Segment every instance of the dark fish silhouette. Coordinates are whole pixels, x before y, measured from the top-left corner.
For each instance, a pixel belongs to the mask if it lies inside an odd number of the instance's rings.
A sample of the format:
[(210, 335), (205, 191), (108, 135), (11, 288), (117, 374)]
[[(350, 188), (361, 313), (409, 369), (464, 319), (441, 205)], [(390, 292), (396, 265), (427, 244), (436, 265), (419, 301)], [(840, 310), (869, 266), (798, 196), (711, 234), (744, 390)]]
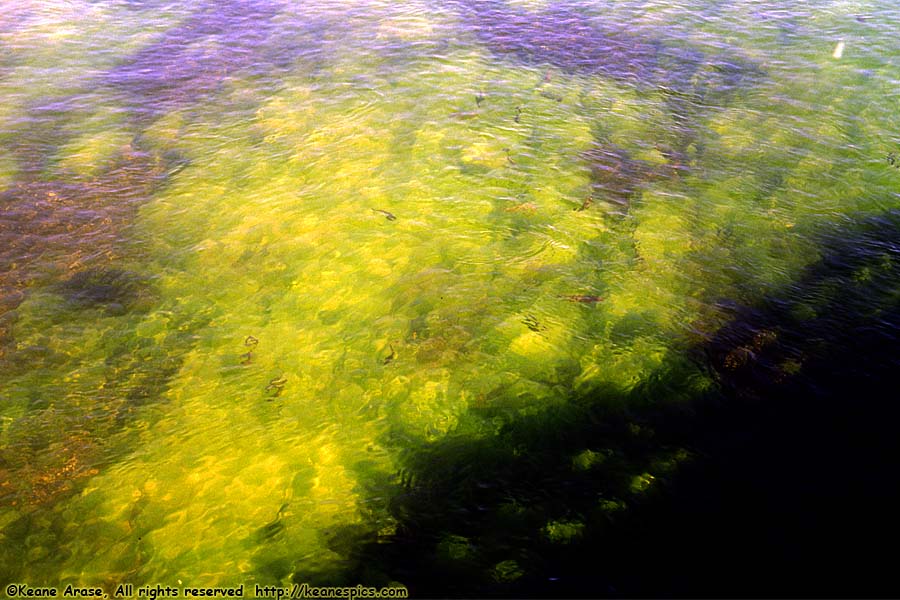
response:
[(266, 393), (273, 392), (271, 398), (279, 397), (287, 383), (287, 379), (283, 374), (272, 379), (266, 387), (265, 390)]
[(390, 221), (394, 221), (398, 218), (395, 215), (387, 211), (379, 209), (372, 209), (373, 212), (378, 213), (384, 215), (387, 220)]
[(384, 366), (390, 363), (396, 358), (397, 354), (392, 345), (389, 345), (390, 350), (390, 354), (384, 358), (383, 362)]

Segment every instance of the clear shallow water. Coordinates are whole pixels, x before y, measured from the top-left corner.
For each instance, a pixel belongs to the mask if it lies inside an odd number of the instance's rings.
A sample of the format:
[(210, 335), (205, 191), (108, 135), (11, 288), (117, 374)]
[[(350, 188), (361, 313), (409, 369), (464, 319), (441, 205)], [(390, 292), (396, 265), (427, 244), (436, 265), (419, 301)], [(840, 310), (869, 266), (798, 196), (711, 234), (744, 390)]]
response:
[[(834, 296), (853, 284), (867, 293), (867, 315), (896, 306), (895, 248), (876, 237), (840, 277), (809, 288), (796, 283), (834, 254), (830, 240), (897, 209), (900, 174), (888, 157), (900, 149), (900, 127), (894, 114), (898, 67), (892, 39), (900, 14), (878, 3), (746, 4), (380, 2), (291, 4), (237, 1), (183, 6), (161, 2), (4, 2), (0, 24), (0, 186), (0, 358), (2, 570), (5, 580), (51, 585), (321, 583), (411, 584), (394, 564), (360, 567), (360, 549), (411, 536), (407, 499), (470, 476), (436, 449), (483, 466), (502, 452), (552, 452), (553, 484), (569, 480), (594, 495), (589, 502), (547, 504), (506, 481), (473, 476), (494, 500), (453, 496), (452, 513), (428, 536), (439, 565), (504, 586), (542, 572), (527, 544), (473, 534), (472, 515), (486, 509), (554, 552), (638, 505), (693, 459), (686, 445), (648, 442), (654, 431), (638, 418), (610, 439), (572, 436), (562, 445), (530, 446), (530, 426), (555, 432), (572, 411), (685, 407), (764, 355), (766, 377), (776, 382), (800, 377), (821, 346), (765, 326), (728, 334), (739, 308), (785, 297), (800, 324), (842, 312)], [(712, 360), (696, 360), (697, 347), (714, 348)]]

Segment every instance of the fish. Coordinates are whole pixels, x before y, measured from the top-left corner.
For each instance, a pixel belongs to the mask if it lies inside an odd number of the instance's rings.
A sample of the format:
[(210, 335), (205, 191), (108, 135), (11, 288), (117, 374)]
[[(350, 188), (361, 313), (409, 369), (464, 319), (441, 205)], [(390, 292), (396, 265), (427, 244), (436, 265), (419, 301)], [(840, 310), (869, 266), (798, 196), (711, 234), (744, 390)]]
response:
[(561, 295), (558, 297), (571, 302), (575, 302), (587, 304), (592, 304), (597, 303), (603, 301), (604, 298), (596, 295), (574, 294), (570, 295)]
[(275, 519), (259, 529), (257, 533), (258, 538), (263, 541), (271, 540), (283, 531), (284, 527), (282, 520), (289, 503), (285, 502), (282, 505), (276, 515)]
[(384, 366), (390, 363), (396, 358), (397, 354), (392, 345), (389, 345), (390, 350), (390, 354), (384, 358), (383, 362)]
[[(658, 64), (661, 44), (656, 40), (644, 40), (630, 33), (627, 27), (610, 24), (597, 25), (586, 20), (579, 14), (556, 3), (537, 14), (517, 8), (512, 2), (496, 0), (457, 0), (451, 3), (467, 30), (471, 31), (495, 55), (512, 58), (525, 63), (544, 66), (548, 65), (567, 72), (585, 72), (610, 76), (616, 79), (644, 81), (658, 76), (660, 70)], [(553, 75), (549, 69), (544, 73), (544, 81), (549, 81)]]
[(373, 207), (372, 211), (376, 213), (378, 213), (384, 215), (387, 220), (390, 221), (394, 221), (398, 218), (395, 215), (387, 211), (379, 209), (374, 209)]
[[(591, 18), (575, 8), (572, 2), (551, 2), (546, 8), (535, 11), (525, 10), (508, 0), (454, 0), (447, 2), (459, 17), (463, 28), (469, 32), (497, 57), (545, 69), (543, 83), (551, 81), (555, 71), (583, 75), (599, 75), (649, 89), (670, 88), (692, 90), (699, 85), (705, 88), (721, 88), (725, 92), (755, 80), (761, 75), (761, 67), (734, 51), (724, 50), (708, 55), (697, 48), (677, 48), (667, 42), (671, 34), (664, 30), (635, 29), (631, 24)], [(710, 81), (695, 81), (693, 76), (699, 68), (712, 62), (717, 66)]]
[(272, 379), (266, 387), (264, 392), (274, 392), (271, 397), (274, 398), (280, 396), (287, 382), (287, 378), (283, 374)]

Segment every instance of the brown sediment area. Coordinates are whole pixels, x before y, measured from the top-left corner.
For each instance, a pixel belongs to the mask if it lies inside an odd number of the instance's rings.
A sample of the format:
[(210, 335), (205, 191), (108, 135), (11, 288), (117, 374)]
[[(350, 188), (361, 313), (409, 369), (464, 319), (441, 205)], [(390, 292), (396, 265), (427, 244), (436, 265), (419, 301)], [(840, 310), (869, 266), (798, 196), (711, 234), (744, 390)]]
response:
[[(18, 166), (18, 177), (5, 189), (0, 189), (0, 369), (8, 373), (29, 373), (47, 359), (77, 368), (77, 357), (59, 355), (52, 349), (18, 347), (15, 330), (19, 309), (33, 289), (51, 289), (67, 300), (73, 309), (98, 308), (110, 316), (145, 309), (153, 298), (143, 277), (120, 268), (135, 251), (131, 229), (141, 206), (165, 183), (173, 165), (164, 151), (144, 151), (137, 140), (120, 148), (109, 167), (91, 178), (59, 170), (52, 158), (71, 136), (67, 124), (78, 120), (86, 110), (77, 94), (47, 99), (28, 109), (8, 149)], [(81, 391), (51, 382), (30, 396), (25, 412), (4, 427), (5, 444), (0, 449), (0, 506), (14, 506), (26, 512), (50, 504), (76, 491), (83, 480), (96, 474), (117, 453), (108, 440), (139, 407), (162, 396), (167, 381), (180, 367), (178, 332), (163, 342), (115, 341), (96, 382)], [(99, 78), (95, 85), (124, 101), (134, 132), (161, 114), (200, 102), (238, 70), (274, 68), (265, 43), (273, 31), (278, 4), (229, 1), (222, 3), (203, 2), (191, 17)]]
[[(632, 157), (626, 150), (611, 143), (598, 141), (590, 149), (583, 153), (583, 158), (587, 161), (591, 171), (591, 183), (592, 191), (591, 200), (599, 198), (610, 203), (628, 207), (634, 198), (638, 197), (645, 188), (655, 182), (673, 179), (688, 171), (688, 167), (671, 159), (664, 164), (652, 164), (646, 161)], [(586, 210), (592, 202), (585, 202), (579, 210)]]
[[(125, 256), (129, 229), (140, 206), (151, 198), (154, 190), (164, 179), (166, 169), (159, 157), (125, 148), (113, 167), (98, 177), (82, 180), (20, 180), (0, 193), (0, 367), (9, 372), (30, 363), (28, 352), (17, 348), (14, 331), (17, 310), (33, 287), (76, 281), (79, 273), (116, 272), (114, 268)], [(97, 395), (73, 406), (67, 398), (46, 398), (38, 400), (50, 405), (31, 409), (7, 428), (8, 443), (0, 454), (0, 505), (24, 506), (45, 504), (72, 490), (78, 480), (97, 473), (97, 462), (103, 453), (103, 434), (115, 428), (122, 417), (122, 408), (130, 403), (128, 391), (110, 382), (97, 390)], [(66, 410), (54, 408), (59, 401), (66, 404)]]
[(123, 153), (117, 165), (98, 177), (85, 181), (63, 180), (34, 180), (18, 181), (0, 193), (0, 352), (11, 336), (10, 312), (16, 309), (31, 286), (39, 282), (53, 282), (85, 269), (110, 265), (122, 257), (122, 242), (139, 206), (149, 200), (155, 187), (163, 180), (165, 170), (161, 160), (149, 154), (129, 150)]

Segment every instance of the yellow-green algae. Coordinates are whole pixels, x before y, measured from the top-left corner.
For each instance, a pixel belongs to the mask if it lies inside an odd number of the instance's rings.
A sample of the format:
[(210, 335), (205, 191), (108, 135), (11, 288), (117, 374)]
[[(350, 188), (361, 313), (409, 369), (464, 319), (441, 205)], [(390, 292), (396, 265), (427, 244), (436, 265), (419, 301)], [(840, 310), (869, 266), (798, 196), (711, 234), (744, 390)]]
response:
[[(3, 550), (21, 580), (52, 583), (189, 582), (195, 586), (290, 582), (295, 575), (326, 580), (349, 558), (339, 536), (360, 527), (375, 537), (392, 535), (394, 523), (374, 482), (396, 483), (403, 460), (387, 443), (432, 444), (461, 431), (476, 438), (495, 435), (505, 423), (601, 389), (627, 392), (665, 366), (670, 354), (721, 324), (717, 298), (752, 302), (792, 280), (818, 256), (812, 235), (845, 215), (879, 211), (884, 201), (860, 188), (886, 185), (896, 173), (861, 169), (862, 149), (877, 157), (890, 118), (857, 97), (862, 82), (821, 53), (814, 56), (827, 81), (829, 119), (807, 106), (812, 72), (783, 83), (774, 77), (756, 105), (723, 107), (702, 116), (704, 149), (690, 148), (697, 162), (679, 178), (647, 181), (627, 208), (598, 198), (589, 210), (576, 210), (593, 191), (585, 155), (600, 138), (653, 167), (665, 163), (656, 142), (671, 142), (673, 123), (663, 104), (666, 94), (548, 68), (507, 65), (468, 44), (451, 45), (441, 59), (392, 61), (328, 39), (329, 73), (287, 73), (274, 93), (255, 91), (253, 77), (236, 74), (207, 103), (160, 115), (142, 131), (142, 143), (157, 153), (175, 152), (184, 165), (140, 212), (131, 241), (134, 259), (122, 268), (152, 274), (153, 306), (124, 314), (70, 305), (53, 290), (37, 290), (17, 310), (16, 349), (41, 361), (41, 369), (13, 371), (2, 380), (2, 440), (7, 449), (42, 447), (33, 464), (12, 464), (12, 474), (29, 473), (34, 483), (0, 511), (4, 548), (25, 530), (22, 555)], [(87, 44), (97, 29), (69, 32), (51, 23), (30, 30), (19, 42), (33, 51), (2, 84), (19, 109), (71, 82), (39, 76), (58, 53), (51, 44)], [(101, 170), (132, 138), (122, 117), (90, 115), (58, 153), (58, 168), (86, 178)], [(389, 19), (354, 12), (354, 28), (383, 43), (438, 44), (448, 18), (393, 10)], [(688, 457), (677, 450), (629, 476), (629, 491), (640, 496)], [(554, 543), (576, 540), (585, 526), (576, 520), (550, 520), (538, 532)], [(472, 541), (448, 533), (438, 547), (452, 561), (470, 558)], [(497, 582), (512, 582), (525, 575), (519, 562), (508, 558), (488, 567)], [(578, 472), (603, 467), (605, 453), (587, 448), (570, 459)], [(129, 48), (149, 42), (153, 27), (107, 33)], [(75, 69), (103, 69), (115, 59), (89, 51)], [(646, 7), (645, 22), (670, 18), (662, 6)], [(150, 403), (133, 400), (164, 372)], [(626, 510), (622, 500), (599, 500), (606, 514)], [(322, 15), (341, 15), (338, 3), (320, 3)], [(578, 294), (602, 297), (597, 303), (570, 301)], [(710, 382), (698, 373), (691, 384), (702, 391)], [(481, 423), (478, 410), (504, 409)], [(2, 181), (16, 176), (4, 158)], [(80, 480), (71, 492), (56, 480)], [(531, 11), (543, 2), (517, 2)]]
[(554, 543), (569, 543), (579, 538), (583, 533), (585, 527), (584, 523), (577, 521), (561, 521), (551, 521), (544, 526), (542, 532), (547, 539)]

